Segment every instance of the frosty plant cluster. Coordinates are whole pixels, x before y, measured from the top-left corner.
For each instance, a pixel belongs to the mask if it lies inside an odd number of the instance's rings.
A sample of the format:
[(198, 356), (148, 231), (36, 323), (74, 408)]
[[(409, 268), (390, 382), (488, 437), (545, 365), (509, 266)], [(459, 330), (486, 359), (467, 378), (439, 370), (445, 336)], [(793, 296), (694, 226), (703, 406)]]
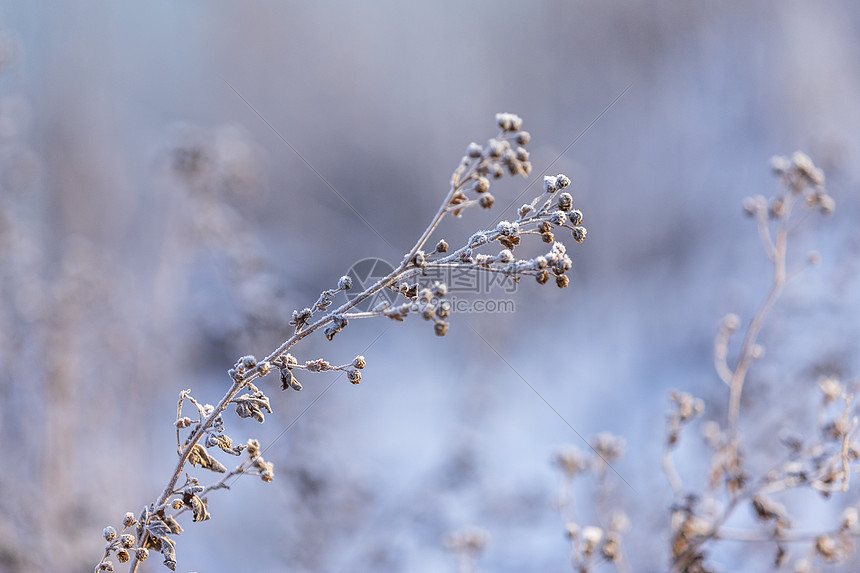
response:
[[(348, 326), (351, 320), (379, 317), (402, 321), (412, 313), (431, 323), (437, 336), (447, 333), (452, 306), (446, 298), (449, 286), (440, 280), (422, 287), (417, 279), (432, 270), (451, 270), (497, 273), (518, 281), (524, 276), (533, 276), (540, 285), (553, 280), (560, 289), (568, 286), (572, 262), (563, 243), (556, 236), (567, 231), (578, 244), (587, 237), (580, 210), (574, 209), (569, 178), (562, 174), (544, 177), (542, 187), (531, 201), (520, 206), (516, 221), (500, 221), (494, 228), (477, 231), (461, 246), (453, 249), (443, 237), (430, 242), (441, 220), (447, 216), (459, 217), (473, 205), (489, 210), (496, 201), (490, 190), (493, 181), (507, 175), (530, 175), (532, 167), (526, 146), (531, 135), (521, 129), (522, 118), (505, 112), (496, 116), (499, 133), (485, 144), (471, 143), (451, 177), (449, 190), (433, 218), (403, 259), (392, 271), (333, 309), (338, 294), (353, 289), (353, 282), (347, 275), (340, 278), (334, 287), (323, 291), (313, 305), (292, 312), (293, 334), (262, 360), (250, 355), (239, 358), (228, 372), (229, 389), (215, 405), (197, 400), (188, 389), (180, 393), (175, 421), (177, 462), (161, 494), (138, 513), (126, 512), (119, 531), (111, 525), (104, 529), (105, 550), (94, 571), (114, 571), (114, 559), (134, 572), (153, 550), (161, 553), (164, 565), (174, 571), (177, 565), (176, 538), (183, 530), (177, 518), (190, 511), (192, 523), (211, 519), (208, 494), (217, 489), (226, 489), (228, 479), (241, 475), (255, 475), (268, 482), (274, 480), (274, 467), (262, 457), (262, 448), (256, 439), (237, 444), (227, 433), (225, 412), (231, 407), (239, 417), (263, 423), (273, 408), (260, 381), (270, 375), (279, 379), (281, 390), (302, 390), (300, 379), (314, 373), (332, 371), (344, 372), (351, 383), (359, 384), (366, 359), (360, 355), (348, 364), (335, 365), (322, 358), (301, 359), (290, 352), (301, 340), (319, 330), (330, 340)], [(533, 235), (547, 245), (545, 253), (531, 258), (519, 258), (514, 254), (521, 241)], [(367, 310), (357, 310), (363, 302), (386, 290), (396, 295)], [(243, 458), (232, 471), (218, 458), (226, 455)], [(195, 474), (210, 472), (223, 476), (207, 486)]]
[[(858, 383), (845, 384), (834, 375), (822, 374), (817, 380), (821, 393), (816, 432), (782, 434), (783, 458), (767, 472), (756, 471), (750, 462), (760, 455), (745, 439), (741, 426), (742, 396), (752, 366), (764, 356), (764, 348), (759, 342), (759, 334), (790, 275), (787, 258), (790, 232), (807, 220), (798, 216), (801, 210), (829, 215), (835, 210), (835, 201), (825, 188), (825, 175), (805, 153), (797, 152), (790, 157), (774, 157), (770, 164), (782, 186), (770, 200), (760, 195), (744, 200), (744, 211), (756, 221), (759, 237), (771, 265), (771, 284), (764, 301), (746, 325), (736, 313), (725, 316), (714, 343), (715, 372), (728, 389), (725, 418), (701, 421), (701, 431), (711, 459), (704, 487), (695, 487), (685, 481), (675, 466), (675, 455), (687, 429), (707, 412), (707, 402), (684, 392), (672, 392), (662, 466), (676, 499), (670, 510), (672, 571), (679, 573), (708, 573), (714, 570), (708, 561), (709, 551), (719, 541), (752, 542), (760, 545), (773, 544), (773, 570), (793, 570), (799, 573), (815, 572), (823, 564), (844, 563), (855, 554), (853, 539), (860, 535), (857, 525), (860, 506), (852, 495), (840, 518), (816, 531), (798, 530), (798, 520), (791, 515), (790, 493), (805, 489), (815, 492), (824, 500), (849, 492), (851, 474), (857, 471), (860, 454), (860, 420), (855, 400)], [(730, 343), (738, 336), (742, 337), (737, 357), (730, 357)], [(756, 525), (751, 527), (739, 517), (743, 510), (755, 517)], [(809, 260), (814, 264), (818, 255), (812, 255)]]

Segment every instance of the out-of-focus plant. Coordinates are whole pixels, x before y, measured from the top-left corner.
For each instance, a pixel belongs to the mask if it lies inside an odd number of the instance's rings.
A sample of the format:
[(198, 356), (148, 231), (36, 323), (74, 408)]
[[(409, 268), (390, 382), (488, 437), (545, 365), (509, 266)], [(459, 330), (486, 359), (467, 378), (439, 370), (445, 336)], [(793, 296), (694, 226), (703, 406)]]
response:
[[(349, 276), (342, 276), (334, 287), (323, 291), (313, 305), (292, 312), (293, 334), (262, 360), (250, 355), (240, 357), (228, 372), (230, 387), (215, 406), (196, 399), (188, 389), (180, 392), (175, 420), (177, 461), (161, 494), (138, 513), (126, 512), (119, 529), (109, 526), (104, 529), (105, 549), (96, 571), (114, 571), (114, 558), (135, 572), (152, 550), (161, 552), (166, 567), (176, 570), (175, 537), (183, 531), (177, 518), (190, 510), (192, 523), (210, 519), (208, 493), (226, 487), (228, 478), (241, 475), (257, 475), (265, 482), (274, 479), (274, 466), (263, 458), (259, 442), (235, 443), (226, 430), (225, 411), (232, 406), (239, 417), (263, 422), (272, 409), (269, 398), (256, 382), (270, 374), (279, 376), (281, 389), (303, 389), (295, 374), (341, 371), (352, 384), (359, 384), (366, 361), (361, 355), (348, 364), (335, 365), (322, 358), (301, 361), (288, 351), (303, 339), (321, 329), (329, 341), (355, 319), (382, 317), (400, 322), (413, 313), (432, 323), (436, 335), (443, 336), (448, 331), (451, 306), (447, 299), (448, 285), (439, 281), (422, 286), (420, 278), (435, 270), (459, 270), (500, 274), (515, 280), (531, 275), (542, 285), (552, 278), (560, 289), (568, 286), (572, 262), (563, 243), (556, 240), (555, 233), (566, 228), (576, 242), (582, 242), (586, 235), (581, 212), (573, 208), (573, 198), (567, 190), (572, 181), (564, 175), (544, 176), (542, 188), (532, 201), (520, 207), (516, 221), (501, 221), (493, 228), (476, 232), (459, 248), (452, 250), (444, 239), (439, 239), (431, 249), (426, 247), (442, 219), (448, 215), (459, 216), (469, 207), (491, 208), (495, 200), (489, 191), (492, 180), (508, 174), (528, 176), (532, 169), (526, 148), (531, 135), (521, 129), (522, 120), (516, 115), (504, 113), (495, 116), (500, 132), (484, 146), (472, 142), (452, 175), (449, 191), (431, 222), (394, 270), (332, 310), (337, 295), (354, 287)], [(526, 259), (517, 258), (513, 252), (522, 239), (534, 234), (550, 246), (545, 254)], [(384, 290), (393, 291), (402, 302), (383, 302), (365, 311), (355, 307)], [(219, 481), (205, 486), (189, 466), (225, 475)], [(243, 457), (242, 461), (231, 471), (212, 452)]]
[[(743, 209), (756, 221), (762, 245), (772, 264), (772, 281), (765, 299), (745, 328), (739, 315), (727, 314), (714, 342), (715, 370), (728, 389), (726, 416), (723, 421), (709, 420), (702, 423), (702, 432), (712, 456), (706, 488), (688, 487), (675, 467), (674, 456), (686, 428), (705, 412), (706, 402), (683, 392), (672, 392), (663, 460), (664, 471), (676, 497), (671, 510), (671, 570), (684, 573), (707, 573), (714, 570), (708, 563), (708, 547), (718, 541), (769, 542), (774, 546), (773, 567), (779, 569), (793, 564), (795, 572), (812, 572), (818, 564), (843, 562), (854, 554), (852, 538), (857, 536), (858, 504), (848, 503), (839, 520), (830, 528), (813, 531), (794, 521), (787, 506), (776, 498), (789, 491), (808, 487), (826, 499), (847, 491), (860, 454), (860, 431), (855, 403), (856, 384), (847, 386), (832, 376), (821, 376), (818, 381), (822, 394), (818, 415), (818, 435), (811, 439), (783, 436), (784, 460), (765, 473), (756, 476), (747, 462), (762, 455), (749, 446), (741, 427), (742, 395), (751, 368), (764, 354), (758, 335), (788, 279), (787, 256), (790, 233), (804, 220), (796, 215), (802, 209), (830, 214), (836, 205), (825, 189), (825, 175), (805, 154), (798, 152), (789, 157), (774, 157), (772, 167), (781, 182), (780, 192), (768, 200), (761, 196), (746, 199)], [(759, 522), (757, 527), (734, 527), (732, 521), (743, 507)], [(729, 347), (734, 334), (744, 331), (737, 357), (731, 360)], [(802, 557), (791, 556), (789, 546), (807, 546)], [(778, 438), (773, 436), (774, 447), (779, 447)]]
[[(615, 481), (609, 474), (610, 465), (621, 458), (625, 449), (625, 441), (620, 437), (604, 432), (590, 440), (594, 452), (588, 456), (575, 447), (569, 447), (556, 453), (553, 461), (562, 478), (557, 505), (565, 524), (565, 532), (571, 546), (571, 563), (576, 573), (590, 573), (607, 563), (612, 564), (623, 573), (630, 570), (622, 545), (622, 536), (629, 526), (629, 519), (617, 500), (613, 501)], [(574, 500), (575, 483), (590, 473), (596, 480), (596, 487), (589, 497), (594, 501), (595, 508), (593, 521), (589, 520), (582, 512), (578, 512)]]

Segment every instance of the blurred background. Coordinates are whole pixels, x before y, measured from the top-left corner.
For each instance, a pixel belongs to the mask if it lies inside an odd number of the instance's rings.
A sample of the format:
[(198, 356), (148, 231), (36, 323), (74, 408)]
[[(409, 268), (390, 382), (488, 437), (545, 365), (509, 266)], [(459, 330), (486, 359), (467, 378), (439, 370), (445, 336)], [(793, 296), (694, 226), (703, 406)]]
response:
[[(743, 197), (777, 191), (767, 160), (803, 149), (824, 169), (838, 210), (827, 220), (812, 214), (792, 240), (790, 259), (798, 271), (763, 334), (767, 354), (751, 374), (743, 426), (763, 448), (772, 447), (779, 427), (809, 431), (817, 374), (828, 371), (851, 381), (860, 373), (860, 201), (860, 3), (847, 1), (475, 2), (152, 2), (132, 4), (88, 0), (50, 4), (0, 1), (0, 571), (86, 571), (102, 557), (102, 528), (157, 497), (175, 460), (174, 412), (180, 390), (190, 388), (201, 401), (215, 403), (227, 388), (226, 370), (243, 354), (266, 355), (288, 335), (291, 310), (308, 306), (357, 260), (373, 255), (397, 263), (435, 212), (466, 144), (493, 136), (495, 112), (517, 112), (532, 135), (532, 178), (496, 184), (496, 208), (444, 224), (440, 233), (453, 245), (514, 210), (503, 211), (544, 170), (569, 174), (589, 239), (570, 248), (574, 265), (568, 290), (523, 281), (515, 295), (516, 313), (458, 315), (443, 339), (424, 321), (354, 323), (330, 343), (321, 336), (309, 338), (293, 352), (302, 360), (323, 356), (340, 364), (364, 353), (369, 363), (359, 387), (325, 375), (303, 376), (304, 392), (282, 393), (268, 380), (275, 412), (262, 425), (226, 414), (228, 431), (236, 441), (259, 437), (277, 470), (273, 484), (249, 477), (210, 497), (211, 521), (189, 525), (177, 542), (179, 571), (343, 571), (457, 571), (444, 537), (466, 526), (483, 526), (492, 538), (479, 564), (483, 571), (571, 571), (553, 453), (608, 430), (626, 440), (610, 499), (631, 518), (625, 552), (634, 572), (667, 570), (671, 492), (659, 468), (669, 390), (676, 387), (707, 399), (709, 419), (723, 416), (727, 393), (712, 369), (713, 338), (724, 314), (736, 311), (746, 322), (766, 294), (770, 272), (753, 224), (740, 209)], [(717, 570), (762, 571), (773, 548), (726, 543), (710, 556)], [(679, 463), (691, 488), (707, 483), (707, 454), (692, 435)], [(584, 526), (604, 519), (588, 479), (576, 493), (577, 518)], [(855, 496), (805, 508), (814, 521), (836, 516)], [(806, 254), (819, 250), (822, 264), (805, 270)], [(163, 570), (157, 554), (141, 570)]]

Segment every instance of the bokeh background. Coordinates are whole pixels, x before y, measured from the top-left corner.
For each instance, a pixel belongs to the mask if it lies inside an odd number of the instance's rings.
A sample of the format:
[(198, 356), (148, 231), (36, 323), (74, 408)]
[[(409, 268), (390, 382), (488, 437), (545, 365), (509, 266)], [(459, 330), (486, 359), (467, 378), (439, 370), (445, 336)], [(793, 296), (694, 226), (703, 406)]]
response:
[[(324, 356), (342, 364), (363, 353), (369, 361), (361, 385), (305, 376), (303, 393), (271, 391), (275, 411), (263, 425), (226, 416), (233, 439), (260, 438), (277, 470), (274, 484), (247, 477), (210, 499), (211, 522), (189, 524), (177, 545), (180, 571), (457, 571), (456, 559), (444, 547), (444, 536), (469, 524), (486, 528), (492, 539), (479, 564), (485, 571), (571, 571), (552, 454), (605, 430), (624, 437), (627, 452), (614, 466), (631, 487), (616, 479), (611, 501), (630, 515), (626, 552), (634, 571), (661, 571), (667, 568), (670, 490), (659, 469), (668, 391), (676, 387), (707, 398), (709, 418), (720, 419), (727, 393), (712, 370), (712, 341), (723, 314), (735, 311), (747, 320), (767, 291), (769, 265), (740, 201), (778, 188), (767, 167), (770, 156), (804, 149), (825, 171), (838, 210), (831, 218), (808, 217), (791, 246), (798, 271), (811, 248), (821, 252), (822, 264), (793, 278), (764, 335), (767, 354), (751, 376), (744, 427), (765, 452), (783, 425), (809, 431), (817, 374), (829, 371), (851, 381), (860, 373), (860, 202), (860, 3), (847, 1), (473, 2), (109, 2), (88, 0), (56, 3), (0, 2), (0, 572), (86, 571), (102, 556), (101, 530), (158, 495), (175, 460), (172, 422), (180, 389), (214, 404), (228, 385), (225, 372), (240, 354), (265, 355), (287, 335), (290, 312), (311, 303), (358, 259), (373, 256), (397, 262), (433, 215), (467, 143), (491, 137), (495, 112), (518, 112), (532, 135), (533, 180), (545, 168), (572, 176), (576, 204), (584, 213), (589, 239), (573, 248), (573, 282), (566, 291), (525, 281), (516, 292), (516, 313), (455, 316), (448, 336), (439, 339), (425, 322), (353, 324), (331, 343), (317, 336), (295, 350), (302, 360)], [(498, 207), (443, 226), (442, 233), (453, 245), (496, 219), (531, 180), (505, 180), (494, 188)], [(761, 571), (773, 548), (726, 543), (710, 556), (719, 571)], [(690, 446), (680, 462), (691, 487), (706, 483), (705, 449)], [(853, 497), (800, 502), (812, 524), (834, 517)], [(575, 501), (584, 525), (602, 519), (587, 479)], [(162, 570), (156, 555), (143, 570)], [(559, 418), (519, 375), (565, 418)], [(358, 217), (327, 184), (354, 205)]]

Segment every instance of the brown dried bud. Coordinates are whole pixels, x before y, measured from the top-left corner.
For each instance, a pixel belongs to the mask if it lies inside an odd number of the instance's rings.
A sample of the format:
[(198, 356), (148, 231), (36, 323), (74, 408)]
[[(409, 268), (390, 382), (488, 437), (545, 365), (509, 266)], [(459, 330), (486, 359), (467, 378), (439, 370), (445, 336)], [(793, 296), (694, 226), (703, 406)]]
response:
[(111, 526), (106, 526), (103, 531), (103, 536), (105, 540), (109, 542), (114, 540), (117, 535), (115, 528)]
[(570, 285), (569, 284), (569, 279), (567, 275), (560, 275), (556, 277), (556, 283), (559, 288), (565, 288)]
[(117, 558), (120, 563), (126, 563), (130, 560), (130, 556), (128, 551), (126, 550), (128, 549), (119, 549), (116, 554)]
[(360, 370), (360, 369), (364, 369), (366, 365), (366, 361), (364, 357), (360, 355), (355, 358), (353, 362), (353, 367)]
[(182, 499), (175, 499), (172, 504), (172, 509), (177, 510), (181, 509), (184, 505), (184, 503)]
[(136, 524), (137, 522), (133, 513), (132, 512), (128, 512), (124, 515), (123, 524), (124, 527), (130, 527)]
[(490, 184), (489, 180), (486, 177), (480, 176), (475, 180), (474, 190), (479, 194), (487, 192), (489, 190)]
[(488, 209), (492, 207), (495, 201), (493, 196), (489, 193), (486, 193), (480, 197), (479, 202), (480, 206), (485, 209)]
[(571, 195), (566, 192), (562, 192), (558, 197), (558, 209), (564, 212), (569, 212), (572, 207), (573, 199)]
[(121, 547), (128, 549), (133, 547), (135, 542), (134, 536), (130, 534), (124, 534), (120, 536), (120, 543)]
[(361, 373), (357, 370), (351, 370), (347, 372), (348, 380), (353, 384), (359, 384), (361, 380)]
[(542, 285), (547, 283), (549, 279), (549, 275), (548, 271), (544, 269), (539, 272), (536, 276), (536, 281), (540, 284)]
[(149, 554), (149, 553), (148, 549), (140, 547), (135, 550), (135, 555), (138, 561), (142, 562), (146, 560)]
[(435, 334), (438, 336), (444, 336), (447, 332), (449, 327), (449, 323), (444, 321), (439, 321), (435, 323), (434, 328)]

